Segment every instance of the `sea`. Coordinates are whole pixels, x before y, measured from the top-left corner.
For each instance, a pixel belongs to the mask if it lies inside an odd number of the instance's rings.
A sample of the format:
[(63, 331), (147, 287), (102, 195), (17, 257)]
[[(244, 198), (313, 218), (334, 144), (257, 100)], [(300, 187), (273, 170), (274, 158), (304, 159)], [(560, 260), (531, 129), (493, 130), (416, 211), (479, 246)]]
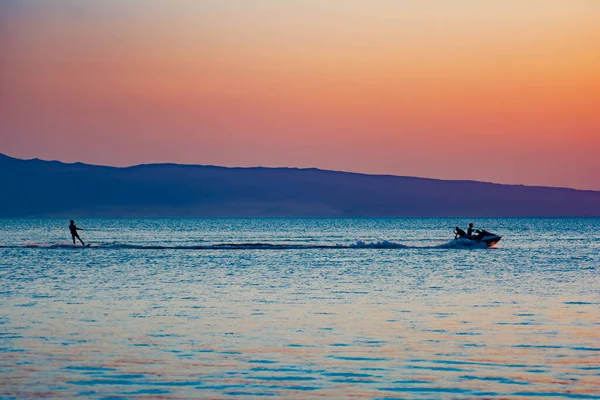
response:
[[(77, 219), (81, 237), (89, 247), (73, 246), (66, 219), (0, 219), (0, 399), (55, 398), (127, 399), (256, 398), (471, 398), (531, 398), (600, 399), (600, 219), (456, 218), (290, 219), (286, 218), (216, 219)], [(453, 228), (470, 223), (504, 237), (490, 250), (465, 240), (453, 240)]]

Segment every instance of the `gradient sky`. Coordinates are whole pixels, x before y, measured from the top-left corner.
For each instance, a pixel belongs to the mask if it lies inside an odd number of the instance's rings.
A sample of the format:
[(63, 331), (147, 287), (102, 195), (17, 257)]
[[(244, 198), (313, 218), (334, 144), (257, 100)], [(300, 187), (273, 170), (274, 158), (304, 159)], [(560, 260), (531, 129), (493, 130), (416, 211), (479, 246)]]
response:
[(172, 162), (237, 166), (292, 166), (442, 178), (600, 189), (600, 0), (437, 0), (415, 1), (387, 0), (103, 0), (0, 0), (0, 152), (13, 156), (117, 165), (157, 162)]

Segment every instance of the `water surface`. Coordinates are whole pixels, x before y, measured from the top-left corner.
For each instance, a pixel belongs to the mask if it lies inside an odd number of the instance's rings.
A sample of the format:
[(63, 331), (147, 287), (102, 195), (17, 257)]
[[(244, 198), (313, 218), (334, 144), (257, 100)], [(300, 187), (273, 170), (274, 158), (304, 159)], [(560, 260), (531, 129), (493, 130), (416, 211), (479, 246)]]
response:
[(467, 225), (464, 219), (99, 219), (77, 220), (83, 240), (92, 243), (88, 249), (69, 245), (68, 220), (0, 220), (0, 396), (4, 398), (63, 398), (80, 396), (92, 398), (291, 397), (433, 398), (512, 397), (600, 398), (600, 219), (478, 219), (475, 224), (505, 236), (495, 249), (484, 249), (450, 243), (453, 225)]

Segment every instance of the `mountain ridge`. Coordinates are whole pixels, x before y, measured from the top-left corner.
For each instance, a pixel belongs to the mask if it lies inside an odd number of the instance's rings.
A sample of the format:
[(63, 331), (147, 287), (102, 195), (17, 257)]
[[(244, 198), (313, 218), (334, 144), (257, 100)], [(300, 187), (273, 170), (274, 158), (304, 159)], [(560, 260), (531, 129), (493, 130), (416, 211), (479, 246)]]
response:
[(600, 216), (600, 191), (555, 187), (502, 184), (467, 180), (444, 180), (432, 178), (370, 174), (309, 168), (279, 167), (232, 167), (173, 163), (143, 164), (119, 167), (34, 159), (27, 160), (11, 157), (0, 153), (0, 182), (6, 194), (0, 197), (0, 217), (85, 216), (290, 216), (325, 217), (430, 216)]
[(159, 167), (163, 166), (167, 167), (200, 168), (212, 168), (228, 170), (258, 170), (262, 169), (269, 170), (286, 170), (313, 171), (375, 177), (388, 177), (408, 179), (415, 179), (445, 182), (463, 182), (504, 186), (524, 187), (533, 188), (543, 188), (569, 190), (580, 192), (589, 192), (600, 193), (600, 190), (584, 189), (579, 189), (563, 186), (528, 185), (522, 184), (500, 183), (488, 181), (482, 181), (467, 179), (447, 179), (426, 177), (402, 175), (369, 173), (339, 170), (332, 170), (315, 167), (293, 167), (271, 166), (251, 166), (247, 167), (231, 166), (224, 166), (209, 164), (197, 164), (175, 163), (148, 163), (136, 164), (125, 166), (116, 166), (93, 164), (81, 162), (73, 162), (71, 163), (58, 160), (44, 160), (39, 158), (23, 159), (9, 156), (0, 152), (0, 158), (4, 157), (16, 161), (33, 161), (47, 163), (55, 163), (65, 165), (78, 165), (92, 167), (124, 170), (129, 169), (145, 167)]

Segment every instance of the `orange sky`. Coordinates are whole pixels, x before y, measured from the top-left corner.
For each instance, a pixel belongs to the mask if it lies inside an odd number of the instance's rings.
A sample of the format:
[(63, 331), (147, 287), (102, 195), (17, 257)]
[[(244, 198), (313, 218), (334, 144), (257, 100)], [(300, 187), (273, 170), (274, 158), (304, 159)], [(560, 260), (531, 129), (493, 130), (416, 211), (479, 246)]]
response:
[(116, 165), (156, 162), (172, 162), (242, 166), (299, 166), (363, 172), (600, 189), (600, 14), (600, 0), (507, 0), (499, 2), (474, 0), (377, 1), (265, 0), (168, 0), (82, 2), (78, 0), (4, 0), (0, 5), (0, 151), (9, 155)]

